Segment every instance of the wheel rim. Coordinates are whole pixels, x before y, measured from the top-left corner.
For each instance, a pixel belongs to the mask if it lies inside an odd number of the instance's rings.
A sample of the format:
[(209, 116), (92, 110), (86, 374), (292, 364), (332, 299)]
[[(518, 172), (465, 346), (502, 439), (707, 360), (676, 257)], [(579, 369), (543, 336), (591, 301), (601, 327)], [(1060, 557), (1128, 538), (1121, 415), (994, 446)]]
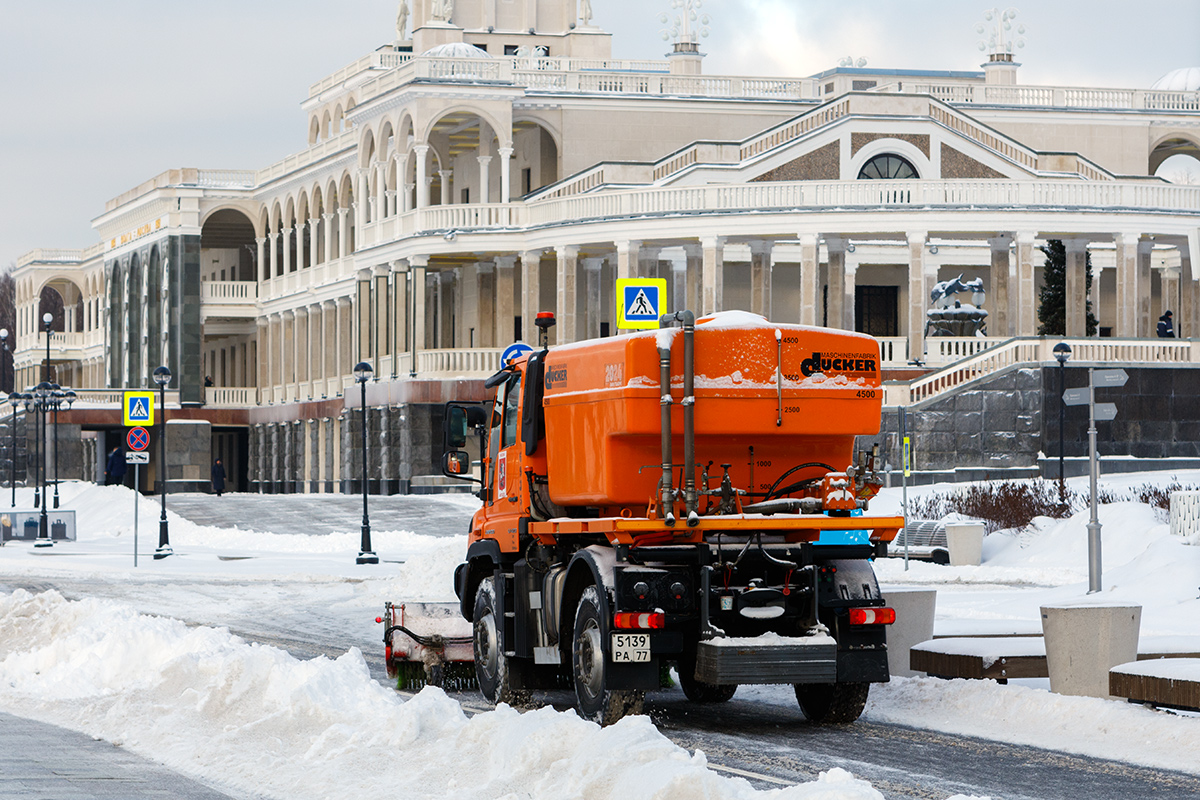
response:
[(588, 620), (585, 629), (581, 631), (577, 640), (576, 665), (577, 680), (580, 686), (592, 697), (598, 696), (601, 692), (603, 677), (603, 652), (600, 634), (598, 626), (594, 620)]
[(498, 650), (497, 633), (494, 616), (489, 612), (476, 622), (475, 632), (477, 646), (479, 651), (477, 659), (484, 672), (489, 678), (493, 678), (497, 673)]

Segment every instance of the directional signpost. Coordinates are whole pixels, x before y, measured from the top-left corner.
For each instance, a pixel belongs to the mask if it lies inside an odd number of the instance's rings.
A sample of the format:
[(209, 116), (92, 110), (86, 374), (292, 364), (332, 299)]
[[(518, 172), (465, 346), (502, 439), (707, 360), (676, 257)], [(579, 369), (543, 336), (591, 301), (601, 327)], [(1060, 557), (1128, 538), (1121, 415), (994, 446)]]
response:
[(1090, 519), (1088, 525), (1089, 581), (1089, 594), (1102, 591), (1102, 576), (1100, 524), (1098, 520), (1098, 490), (1099, 462), (1096, 445), (1096, 422), (1113, 420), (1117, 415), (1117, 406), (1113, 403), (1095, 403), (1095, 392), (1096, 388), (1119, 388), (1128, 381), (1128, 374), (1122, 369), (1107, 369), (1097, 370), (1089, 367), (1089, 386), (1067, 389), (1063, 394), (1063, 404), (1070, 406), (1087, 404), (1089, 408), (1089, 470), (1090, 492)]
[[(135, 488), (140, 487), (140, 465), (149, 463), (149, 455), (147, 451), (150, 441), (149, 433), (145, 427), (131, 427), (127, 433), (126, 442), (129, 449), (125, 454), (126, 463), (134, 466), (134, 483), (135, 489), (134, 498), (134, 566), (137, 567), (138, 523), (138, 497), (141, 492)], [(131, 417), (152, 424), (153, 412), (153, 393), (134, 393), (126, 393), (124, 405), (124, 414), (127, 424)], [(138, 395), (137, 399), (131, 402), (129, 395)], [(149, 395), (148, 400), (144, 395)]]

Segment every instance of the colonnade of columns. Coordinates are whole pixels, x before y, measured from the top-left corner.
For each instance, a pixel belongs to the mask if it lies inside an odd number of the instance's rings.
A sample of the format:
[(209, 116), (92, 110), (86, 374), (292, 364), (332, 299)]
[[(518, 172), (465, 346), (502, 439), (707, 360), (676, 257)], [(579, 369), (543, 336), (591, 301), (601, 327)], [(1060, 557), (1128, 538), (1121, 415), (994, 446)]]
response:
[(256, 238), (256, 262), (259, 266), (259, 280), (264, 281), (290, 273), (349, 256), (353, 251), (353, 231), (351, 225), (350, 207), (343, 207), (268, 233), (265, 237)]

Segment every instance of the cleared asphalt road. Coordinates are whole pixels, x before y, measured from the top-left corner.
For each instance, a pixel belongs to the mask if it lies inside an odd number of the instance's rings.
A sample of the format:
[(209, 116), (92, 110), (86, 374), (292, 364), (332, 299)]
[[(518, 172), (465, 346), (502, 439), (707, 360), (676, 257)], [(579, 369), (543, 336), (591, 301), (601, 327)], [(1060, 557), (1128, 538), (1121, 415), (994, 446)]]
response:
[[(282, 534), (324, 534), (342, 532), (358, 532), (361, 528), (363, 509), (361, 496), (333, 494), (290, 494), (286, 495), (226, 494), (219, 496), (196, 493), (168, 494), (167, 509), (192, 522), (207, 526), (259, 530)], [(368, 514), (372, 531), (408, 530), (428, 535), (445, 536), (466, 534), (473, 511), (471, 495), (408, 495), (374, 496), (368, 498)]]

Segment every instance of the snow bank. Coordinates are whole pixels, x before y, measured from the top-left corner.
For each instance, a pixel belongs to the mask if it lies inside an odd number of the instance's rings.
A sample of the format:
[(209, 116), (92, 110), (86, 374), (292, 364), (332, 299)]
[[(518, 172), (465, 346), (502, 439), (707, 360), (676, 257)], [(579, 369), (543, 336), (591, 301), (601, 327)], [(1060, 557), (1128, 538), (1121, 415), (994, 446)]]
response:
[(238, 791), (283, 799), (394, 795), (401, 791), (405, 798), (602, 798), (664, 800), (770, 798), (777, 800), (882, 800), (881, 793), (841, 769), (831, 770), (812, 783), (760, 793), (743, 779), (723, 777), (708, 769), (702, 752), (690, 754), (663, 737), (646, 717), (628, 718), (607, 729), (550, 708), (520, 714), (506, 706), (468, 718), (459, 705), (437, 689), (427, 688), (409, 702), (372, 680), (359, 651), (352, 649), (336, 660), (322, 658), (301, 662), (274, 648), (247, 643), (222, 629), (189, 627), (175, 620), (138, 614), (126, 606), (104, 600), (67, 601), (54, 591), (35, 595), (21, 590), (0, 598), (0, 706), (6, 711), (84, 731), (159, 760), (177, 770)]

